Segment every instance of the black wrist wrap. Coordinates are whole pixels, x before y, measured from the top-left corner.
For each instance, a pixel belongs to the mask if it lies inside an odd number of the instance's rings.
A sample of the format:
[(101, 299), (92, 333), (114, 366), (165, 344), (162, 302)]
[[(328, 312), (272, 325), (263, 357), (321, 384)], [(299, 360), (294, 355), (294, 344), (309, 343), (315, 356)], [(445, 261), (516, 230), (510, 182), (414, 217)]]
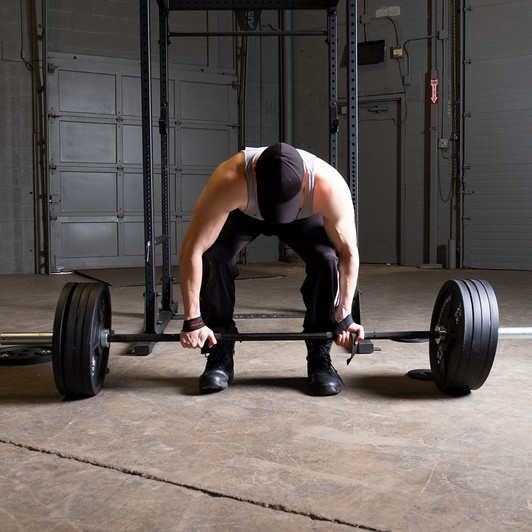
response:
[(350, 314), (341, 321), (336, 323), (334, 328), (333, 331), (334, 335), (337, 336), (348, 329), (349, 326), (354, 323), (354, 320), (351, 314)]
[(205, 325), (201, 316), (192, 319), (186, 320), (184, 320), (182, 330), (182, 332), (191, 332), (199, 329), (205, 326)]

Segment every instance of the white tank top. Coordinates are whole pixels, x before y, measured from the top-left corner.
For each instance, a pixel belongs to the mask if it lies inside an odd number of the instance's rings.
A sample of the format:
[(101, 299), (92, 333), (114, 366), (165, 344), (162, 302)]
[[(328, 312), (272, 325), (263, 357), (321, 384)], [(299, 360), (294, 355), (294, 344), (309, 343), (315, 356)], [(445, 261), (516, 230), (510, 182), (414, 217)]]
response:
[[(243, 150), (245, 157), (245, 168), (248, 196), (248, 201), (247, 206), (243, 213), (256, 219), (263, 220), (258, 206), (257, 189), (255, 174), (253, 170), (253, 164), (255, 160), (267, 147), (253, 148), (247, 147)], [(305, 191), (303, 204), (296, 218), (297, 219), (306, 218), (313, 215), (314, 175), (315, 175), (314, 164), (315, 156), (307, 151), (297, 149), (298, 152), (302, 158), (308, 173), (308, 180), (307, 187)]]

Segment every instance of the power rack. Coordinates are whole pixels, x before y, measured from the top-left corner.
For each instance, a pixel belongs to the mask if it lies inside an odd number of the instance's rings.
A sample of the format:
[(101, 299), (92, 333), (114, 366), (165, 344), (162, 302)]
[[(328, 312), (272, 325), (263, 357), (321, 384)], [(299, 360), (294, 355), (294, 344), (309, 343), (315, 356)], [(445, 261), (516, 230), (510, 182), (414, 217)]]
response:
[[(243, 1), (215, 0), (157, 0), (159, 15), (160, 116), (158, 121), (161, 151), (161, 235), (155, 235), (154, 212), (154, 193), (152, 113), (152, 73), (151, 0), (139, 0), (140, 16), (142, 129), (145, 261), (145, 290), (144, 333), (162, 333), (178, 309), (173, 297), (171, 271), (168, 143), (169, 117), (168, 86), (168, 59), (169, 37), (206, 36), (266, 36), (270, 35), (278, 38), (285, 36), (309, 35), (309, 32), (249, 31), (235, 31), (204, 33), (177, 33), (169, 31), (169, 15), (170, 11), (203, 10), (232, 10), (238, 12), (260, 10), (321, 10), (327, 13), (327, 31), (311, 33), (318, 35), (326, 35), (329, 53), (329, 161), (336, 168), (338, 155), (338, 87), (337, 83), (338, 45), (337, 0), (247, 0)], [(357, 71), (357, 0), (346, 0), (346, 49), (347, 85), (348, 155), (347, 176), (355, 209), (356, 222), (358, 227), (357, 201), (358, 195), (358, 94)], [(161, 292), (157, 292), (156, 273), (156, 248), (162, 245), (162, 267)], [(138, 342), (135, 348), (135, 355), (148, 355), (156, 344)], [(360, 311), (355, 304), (353, 316), (359, 319)]]

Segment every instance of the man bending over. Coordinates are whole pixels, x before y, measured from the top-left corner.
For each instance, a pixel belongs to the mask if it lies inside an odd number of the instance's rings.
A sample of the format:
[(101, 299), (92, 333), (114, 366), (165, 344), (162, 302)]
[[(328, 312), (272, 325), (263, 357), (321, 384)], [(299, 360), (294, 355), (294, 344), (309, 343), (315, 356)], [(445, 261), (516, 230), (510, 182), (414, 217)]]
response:
[[(357, 283), (359, 264), (354, 213), (350, 190), (342, 176), (329, 164), (308, 152), (281, 142), (266, 148), (246, 148), (219, 165), (215, 170), (199, 198), (184, 238), (180, 255), (180, 281), (184, 307), (184, 325), (180, 337), (184, 348), (200, 348), (206, 343), (210, 350), (205, 370), (199, 379), (200, 392), (225, 390), (234, 377), (234, 342), (216, 341), (214, 333), (235, 333), (236, 329), (233, 318), (235, 299), (235, 279), (238, 275), (237, 258), (239, 252), (261, 234), (277, 236), (298, 254), (306, 264), (306, 278), (301, 288), (306, 311), (303, 326), (305, 332), (337, 331), (336, 344), (347, 348), (351, 342), (351, 332), (358, 335), (357, 341), (365, 336), (363, 327), (353, 322), (351, 309)], [(330, 352), (332, 341), (306, 340), (308, 377), (312, 391), (318, 395), (333, 395), (341, 392), (342, 382), (331, 363)]]

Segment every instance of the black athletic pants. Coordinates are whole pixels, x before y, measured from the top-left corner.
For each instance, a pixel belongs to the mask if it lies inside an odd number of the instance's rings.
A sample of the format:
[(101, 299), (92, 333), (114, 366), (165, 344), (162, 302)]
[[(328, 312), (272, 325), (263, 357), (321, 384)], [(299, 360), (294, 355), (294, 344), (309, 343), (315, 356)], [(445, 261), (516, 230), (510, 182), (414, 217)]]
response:
[(335, 325), (334, 312), (338, 289), (338, 260), (336, 252), (325, 231), (321, 215), (316, 215), (286, 224), (271, 224), (252, 218), (237, 210), (231, 212), (220, 234), (215, 242), (203, 255), (203, 277), (200, 296), (201, 314), (207, 326), (216, 332), (224, 332), (234, 325), (233, 316), (235, 300), (235, 280), (238, 275), (237, 258), (239, 252), (261, 234), (269, 236), (276, 235), (298, 254), (306, 264), (306, 278), (301, 288), (306, 311), (303, 327), (305, 332), (331, 331)]

